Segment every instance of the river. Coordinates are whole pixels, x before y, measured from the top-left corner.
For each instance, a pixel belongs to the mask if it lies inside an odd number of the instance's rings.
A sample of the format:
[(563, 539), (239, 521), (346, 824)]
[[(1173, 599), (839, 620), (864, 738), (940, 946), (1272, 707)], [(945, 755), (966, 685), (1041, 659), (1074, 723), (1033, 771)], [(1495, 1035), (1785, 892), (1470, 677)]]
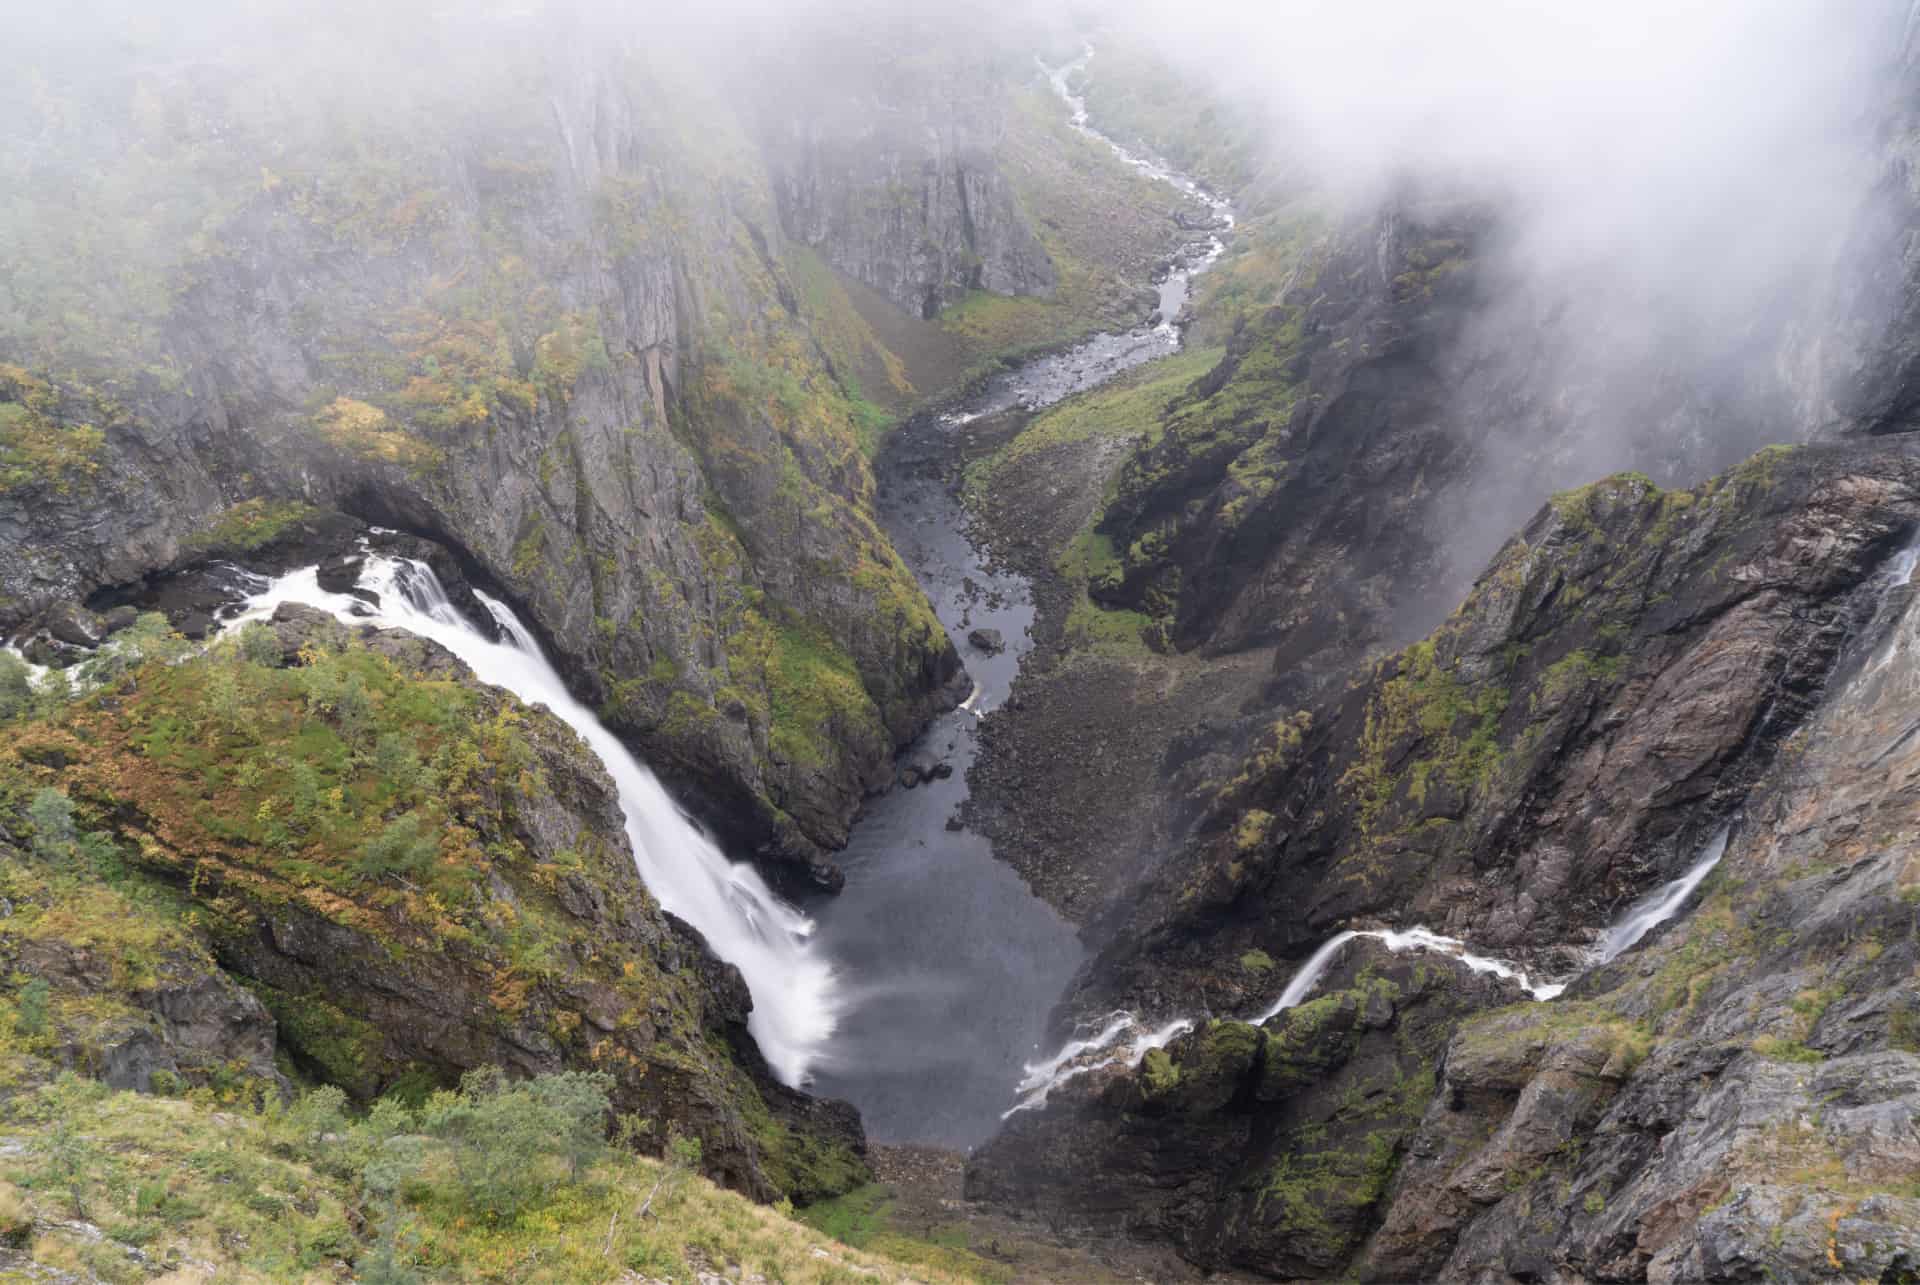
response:
[[(1110, 149), (1124, 163), (1170, 186), (1213, 216), (1155, 283), (1159, 305), (1134, 328), (1098, 335), (999, 375), (963, 402), (911, 420), (892, 437), (877, 468), (879, 517), (958, 646), (977, 687), (965, 707), (936, 719), (909, 753), (929, 752), (952, 767), (952, 776), (910, 789), (898, 788), (872, 802), (839, 860), (847, 878), (843, 893), (808, 907), (817, 922), (816, 942), (846, 986), (836, 1030), (815, 1065), (812, 1091), (853, 1101), (874, 1140), (968, 1147), (989, 1138), (1041, 1050), (1048, 1018), (1083, 956), (1075, 929), (1035, 895), (978, 833), (952, 828), (977, 749), (978, 720), (1004, 702), (1031, 644), (1034, 598), (1025, 578), (992, 564), (967, 537), (968, 517), (950, 485), (951, 432), (994, 414), (1035, 412), (1178, 349), (1191, 279), (1217, 262), (1234, 219), (1229, 204), (1156, 161), (1133, 153), (1094, 131), (1069, 79), (1091, 54), (1046, 74), (1074, 126)], [(993, 655), (968, 644), (970, 631), (997, 629), (1007, 648)]]

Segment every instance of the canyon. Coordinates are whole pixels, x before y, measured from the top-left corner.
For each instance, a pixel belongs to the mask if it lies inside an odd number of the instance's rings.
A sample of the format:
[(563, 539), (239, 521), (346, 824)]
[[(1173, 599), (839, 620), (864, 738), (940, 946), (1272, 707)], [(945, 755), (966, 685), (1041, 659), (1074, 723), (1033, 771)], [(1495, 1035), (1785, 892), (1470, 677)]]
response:
[[(1678, 306), (1596, 333), (1587, 278), (1522, 271), (1519, 203), (1465, 181), (1319, 187), (1259, 114), (1121, 25), (800, 10), (744, 37), (721, 16), (648, 33), (589, 5), (396, 15), (360, 55), (372, 98), (323, 79), (339, 52), (263, 62), (286, 28), (135, 33), (115, 59), (54, 41), (14, 90), (0, 339), (0, 961), (0, 1215), (1, 1264), (121, 1280), (245, 1264), (188, 1215), (116, 1240), (51, 1141), (75, 1077), (137, 1102), (261, 1119), (332, 1090), (356, 1120), (445, 1102), (495, 1067), (536, 1086), (591, 1072), (626, 1149), (810, 1224), (889, 1279), (1920, 1280), (1913, 638), (1920, 465), (1911, 419), (1916, 68), (1910, 32), (1867, 81), (1842, 235), (1721, 335)], [(358, 1221), (297, 1251), (352, 1276), (397, 1253), (396, 1227), (437, 1228), (410, 1266), (430, 1278), (683, 1279), (752, 1268), (748, 1251), (670, 1230), (659, 1260), (630, 1208), (560, 1237), (571, 1195), (483, 1251), (428, 1193), (373, 1186), (377, 1165), (338, 1179)]]

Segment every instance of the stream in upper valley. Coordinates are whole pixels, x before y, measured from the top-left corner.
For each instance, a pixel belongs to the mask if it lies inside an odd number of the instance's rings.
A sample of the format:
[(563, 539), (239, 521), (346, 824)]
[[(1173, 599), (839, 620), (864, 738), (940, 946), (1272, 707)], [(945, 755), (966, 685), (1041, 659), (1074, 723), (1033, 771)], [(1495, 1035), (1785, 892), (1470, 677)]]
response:
[[(968, 536), (968, 515), (952, 490), (950, 434), (965, 424), (1009, 412), (1033, 413), (1179, 348), (1190, 280), (1218, 260), (1233, 219), (1230, 207), (1186, 178), (1112, 143), (1092, 129), (1068, 79), (1085, 59), (1047, 73), (1076, 127), (1208, 212), (1159, 282), (1156, 312), (1131, 330), (1098, 335), (998, 375), (944, 414), (919, 416), (896, 432), (878, 467), (880, 522), (928, 595), (965, 661), (975, 687), (964, 707), (937, 718), (907, 756), (930, 754), (951, 768), (951, 775), (873, 799), (838, 860), (847, 877), (842, 893), (807, 907), (818, 925), (815, 941), (845, 984), (837, 1027), (816, 1064), (811, 1090), (855, 1103), (873, 1140), (971, 1147), (993, 1134), (1046, 1037), (1048, 1017), (1084, 955), (1075, 930), (995, 856), (986, 838), (954, 825), (977, 749), (978, 719), (1004, 702), (1030, 646), (1035, 603), (1026, 578), (992, 564)], [(999, 632), (1006, 650), (991, 654), (969, 644), (968, 634), (981, 628)]]
[(1152, 314), (1132, 329), (1096, 334), (1060, 352), (1040, 357), (990, 379), (977, 393), (939, 417), (949, 429), (1009, 411), (1036, 411), (1105, 383), (1126, 370), (1178, 351), (1182, 343), (1182, 323), (1190, 302), (1192, 281), (1219, 261), (1237, 221), (1231, 203), (1159, 161), (1131, 151), (1091, 127), (1084, 99), (1071, 91), (1073, 73), (1085, 68), (1094, 55), (1091, 49), (1075, 61), (1056, 68), (1044, 68), (1049, 84), (1067, 108), (1074, 129), (1105, 147), (1130, 168), (1169, 187), (1205, 214), (1188, 218), (1185, 225), (1194, 237), (1176, 251), (1164, 274), (1154, 282), (1158, 301)]

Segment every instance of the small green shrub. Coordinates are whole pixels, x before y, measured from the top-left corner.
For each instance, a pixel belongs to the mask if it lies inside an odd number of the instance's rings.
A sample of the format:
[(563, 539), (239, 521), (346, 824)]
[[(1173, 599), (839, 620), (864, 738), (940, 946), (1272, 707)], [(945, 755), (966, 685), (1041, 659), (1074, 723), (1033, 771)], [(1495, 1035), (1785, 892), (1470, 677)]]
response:
[[(510, 1220), (549, 1188), (561, 1168), (570, 1182), (604, 1150), (611, 1077), (598, 1073), (567, 1072), (514, 1084), (497, 1068), (486, 1068), (463, 1076), (460, 1091), (435, 1094), (420, 1115), (426, 1133), (447, 1145), (458, 1186), (457, 1199), (471, 1211), (498, 1221)], [(695, 1164), (699, 1143), (693, 1140)]]
[(34, 706), (35, 695), (28, 668), (22, 659), (10, 652), (0, 651), (0, 722), (6, 722), (31, 712)]
[(27, 816), (33, 828), (33, 849), (35, 854), (50, 860), (67, 858), (71, 853), (76, 839), (71, 803), (65, 793), (55, 788), (46, 787), (35, 791), (27, 807)]
[(417, 812), (409, 812), (387, 824), (377, 836), (367, 842), (355, 867), (361, 874), (375, 878), (390, 874), (406, 877), (420, 874), (436, 859), (438, 852), (438, 837), (427, 830), (426, 824)]
[(32, 1038), (44, 1034), (49, 1028), (48, 1006), (50, 995), (49, 985), (44, 979), (34, 978), (23, 987), (16, 1001), (15, 1029), (22, 1035)]

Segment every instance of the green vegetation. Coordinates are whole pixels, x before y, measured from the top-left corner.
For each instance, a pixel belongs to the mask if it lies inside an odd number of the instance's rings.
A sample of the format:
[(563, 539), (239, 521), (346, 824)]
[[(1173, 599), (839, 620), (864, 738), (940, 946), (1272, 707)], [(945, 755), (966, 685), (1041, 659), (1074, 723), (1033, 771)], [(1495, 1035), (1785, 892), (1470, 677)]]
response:
[(1117, 163), (1108, 149), (1073, 130), (1057, 97), (1049, 90), (1025, 84), (1012, 93), (1001, 165), (1013, 187), (1017, 204), (1055, 267), (1058, 282), (1050, 297), (1009, 297), (976, 292), (944, 310), (938, 321), (942, 329), (959, 341), (981, 369), (1071, 343), (1093, 332), (1137, 324), (1144, 310), (1139, 292), (1140, 270), (1173, 249), (1166, 214), (1171, 194), (1166, 187)]
[(1092, 123), (1104, 133), (1137, 150), (1144, 150), (1215, 187), (1229, 191), (1240, 190), (1257, 179), (1268, 150), (1263, 124), (1168, 65), (1151, 50), (1117, 41), (1103, 41), (1099, 56), (1074, 78), (1074, 89), (1083, 95)]
[(1540, 674), (1529, 700), (1529, 709), (1534, 710), (1557, 705), (1572, 695), (1597, 683), (1610, 683), (1619, 677), (1624, 667), (1626, 658), (1622, 656), (1597, 657), (1582, 648), (1572, 652)]
[[(381, 649), (320, 629), (287, 666), (267, 626), (255, 625), (197, 656), (172, 637), (122, 663), (96, 692), (13, 729), (0, 753), (0, 835), (30, 848), (33, 863), (0, 864), (14, 913), (0, 922), (0, 937), (35, 934), (115, 960), (112, 987), (42, 996), (0, 988), (16, 1041), (0, 1040), (0, 1083), (31, 1076), (30, 1058), (61, 1047), (83, 1067), (151, 1019), (138, 997), (156, 975), (215, 972), (214, 945), (227, 967), (244, 968), (263, 924), (325, 926), (332, 942), (352, 942), (351, 962), (242, 978), (274, 1015), (289, 1070), (339, 1086), (364, 1101), (387, 1089), (418, 1097), (455, 1073), (391, 1023), (393, 988), (431, 962), (435, 978), (475, 1041), (548, 1039), (568, 1063), (614, 1074), (627, 1101), (693, 1091), (724, 1107), (710, 1144), (739, 1146), (738, 1121), (751, 1125), (754, 1163), (767, 1180), (797, 1194), (841, 1191), (865, 1178), (865, 1167), (841, 1145), (772, 1118), (748, 1076), (713, 1042), (696, 976), (665, 969), (647, 933), (606, 929), (650, 917), (651, 902), (613, 836), (551, 812), (553, 793), (566, 797), (581, 746), (556, 723), (489, 688), (412, 669), (431, 657), (394, 642)], [(217, 1087), (223, 1101), (258, 1101), (259, 1067), (192, 1066), (188, 1084)], [(580, 995), (594, 995), (598, 1025), (584, 1021)]]
[(1583, 1001), (1559, 1000), (1549, 1003), (1527, 1002), (1474, 1015), (1461, 1027), (1456, 1037), (1457, 1054), (1476, 1064), (1531, 1064), (1553, 1044), (1578, 1038), (1597, 1041), (1606, 1053), (1609, 1072), (1623, 1077), (1646, 1059), (1657, 1039), (1649, 1024), (1617, 1015), (1604, 1000)]
[(188, 543), (196, 547), (254, 551), (271, 544), (289, 531), (320, 512), (311, 505), (298, 501), (257, 498), (240, 502), (223, 511), (210, 526), (189, 538)]
[(1430, 299), (1438, 287), (1449, 277), (1463, 270), (1468, 264), (1466, 243), (1456, 239), (1434, 239), (1409, 248), (1403, 257), (1407, 268), (1393, 279), (1396, 300)]
[(1148, 443), (1159, 436), (1163, 417), (1192, 383), (1218, 363), (1222, 350), (1190, 348), (1170, 357), (1133, 368), (1097, 389), (1061, 402), (1034, 419), (1020, 434), (996, 452), (971, 462), (966, 471), (966, 490), (976, 498), (994, 489), (997, 477), (1014, 468), (1044, 467), (1044, 452), (1098, 438)]
[(1189, 341), (1197, 344), (1220, 343), (1246, 327), (1253, 326), (1282, 300), (1289, 287), (1301, 283), (1303, 267), (1311, 263), (1326, 234), (1331, 218), (1309, 201), (1241, 218), (1225, 254), (1198, 282), (1195, 322), (1189, 332)]
[(789, 627), (777, 631), (772, 663), (767, 669), (772, 735), (776, 748), (793, 761), (818, 765), (826, 758), (823, 746), (844, 735), (843, 728), (876, 726), (879, 716), (848, 656), (815, 631)]
[[(1191, 525), (1202, 523), (1212, 539), (1232, 534), (1286, 481), (1291, 467), (1284, 433), (1299, 394), (1297, 360), (1303, 339), (1299, 316), (1275, 310), (1237, 337), (1207, 378), (1166, 402), (1158, 429), (1144, 436), (1124, 465), (1095, 525), (1120, 551), (1120, 572), (1109, 576), (1111, 583), (1125, 582), (1129, 601), (1159, 619), (1175, 616), (1180, 599), (1182, 570), (1173, 554)], [(1157, 499), (1164, 494), (1204, 495), (1210, 492), (1220, 500), (1217, 505), (1188, 505), (1173, 514), (1163, 511)]]
[(1799, 1042), (1765, 1034), (1755, 1039), (1752, 1044), (1753, 1051), (1763, 1057), (1778, 1061), (1806, 1064), (1815, 1064), (1825, 1060), (1826, 1055)]
[(968, 1228), (957, 1222), (934, 1226), (915, 1220), (911, 1225), (919, 1234), (910, 1234), (900, 1213), (892, 1189), (882, 1184), (867, 1184), (837, 1198), (809, 1206), (797, 1215), (804, 1224), (842, 1244), (880, 1255), (893, 1262), (912, 1266), (917, 1271), (934, 1273), (933, 1279), (958, 1279), (998, 1282), (1009, 1280), (1007, 1269), (971, 1251)]
[[(889, 349), (851, 302), (847, 289), (827, 263), (811, 248), (789, 243), (786, 263), (809, 330), (833, 361), (865, 455), (872, 460), (897, 416), (916, 392), (899, 357)], [(869, 399), (868, 388), (878, 400)]]
[(1274, 819), (1272, 814), (1262, 809), (1248, 809), (1241, 817), (1234, 829), (1233, 842), (1237, 853), (1246, 854), (1257, 849), (1266, 838)]
[(1180, 1068), (1165, 1049), (1156, 1048), (1148, 1051), (1142, 1062), (1141, 1073), (1149, 1096), (1157, 1098), (1169, 1093), (1179, 1085), (1181, 1077)]
[(98, 457), (105, 444), (105, 431), (91, 422), (75, 422), (58, 389), (16, 365), (0, 364), (0, 496), (41, 487), (63, 495), (84, 483), (98, 471)]
[[(1502, 761), (1497, 735), (1509, 698), (1506, 690), (1496, 684), (1471, 684), (1460, 678), (1451, 664), (1442, 662), (1433, 639), (1406, 648), (1383, 672), (1392, 675), (1381, 684), (1369, 710), (1357, 760), (1340, 781), (1356, 800), (1362, 827), (1372, 827), (1403, 783), (1412, 802), (1419, 807), (1436, 778), (1462, 790), (1482, 788)], [(1408, 737), (1417, 737), (1422, 752), (1400, 772), (1388, 769), (1389, 756)]]
[(1279, 1213), (1266, 1216), (1312, 1247), (1314, 1253), (1334, 1262), (1350, 1250), (1362, 1233), (1355, 1217), (1375, 1205), (1385, 1193), (1398, 1166), (1398, 1145), (1393, 1131), (1375, 1131), (1360, 1139), (1362, 1151), (1329, 1150), (1284, 1153), (1267, 1172), (1257, 1188), (1256, 1209), (1276, 1204)]
[(0, 725), (33, 710), (35, 704), (36, 694), (27, 664), (18, 656), (11, 652), (0, 651)]
[[(0, 1103), (5, 1130), (21, 1145), (0, 1161), (0, 1234), (25, 1242), (39, 1265), (115, 1282), (147, 1281), (155, 1271), (206, 1263), (221, 1281), (322, 1280), (350, 1274), (367, 1281), (613, 1281), (629, 1273), (690, 1283), (698, 1271), (743, 1271), (795, 1282), (836, 1282), (858, 1277), (944, 1281), (993, 1279), (961, 1252), (890, 1261), (887, 1237), (866, 1252), (834, 1244), (776, 1212), (719, 1189), (688, 1171), (698, 1162), (698, 1145), (681, 1141), (658, 1161), (609, 1143), (605, 1077), (568, 1072), (514, 1083), (488, 1070), (469, 1075), (458, 1090), (437, 1091), (415, 1109), (391, 1098), (356, 1116), (336, 1089), (316, 1089), (288, 1102), (213, 1111), (198, 1101), (118, 1092), (69, 1075)], [(75, 1216), (97, 1220), (107, 1235), (95, 1240), (58, 1224)], [(624, 1118), (615, 1132), (624, 1140), (650, 1131), (651, 1122)]]
[(445, 456), (442, 451), (392, 422), (385, 411), (367, 402), (340, 396), (324, 407), (313, 419), (313, 427), (319, 435), (337, 447), (360, 458), (400, 465), (409, 469), (423, 469), (439, 464)]
[[(995, 452), (968, 464), (964, 486), (970, 503), (977, 507), (1025, 471), (1050, 468), (1049, 455), (1090, 441), (1141, 442), (1157, 437), (1163, 417), (1195, 380), (1218, 362), (1217, 350), (1189, 350), (1173, 357), (1137, 367), (1098, 389), (1067, 400), (1034, 419), (1019, 435)], [(1156, 630), (1156, 620), (1145, 612), (1104, 607), (1093, 595), (1119, 586), (1124, 566), (1109, 537), (1099, 530), (1105, 504), (1114, 495), (1111, 481), (1101, 505), (1061, 552), (1054, 566), (1064, 581), (1078, 590), (1064, 623), (1065, 639), (1075, 651), (1115, 657), (1141, 656)]]

